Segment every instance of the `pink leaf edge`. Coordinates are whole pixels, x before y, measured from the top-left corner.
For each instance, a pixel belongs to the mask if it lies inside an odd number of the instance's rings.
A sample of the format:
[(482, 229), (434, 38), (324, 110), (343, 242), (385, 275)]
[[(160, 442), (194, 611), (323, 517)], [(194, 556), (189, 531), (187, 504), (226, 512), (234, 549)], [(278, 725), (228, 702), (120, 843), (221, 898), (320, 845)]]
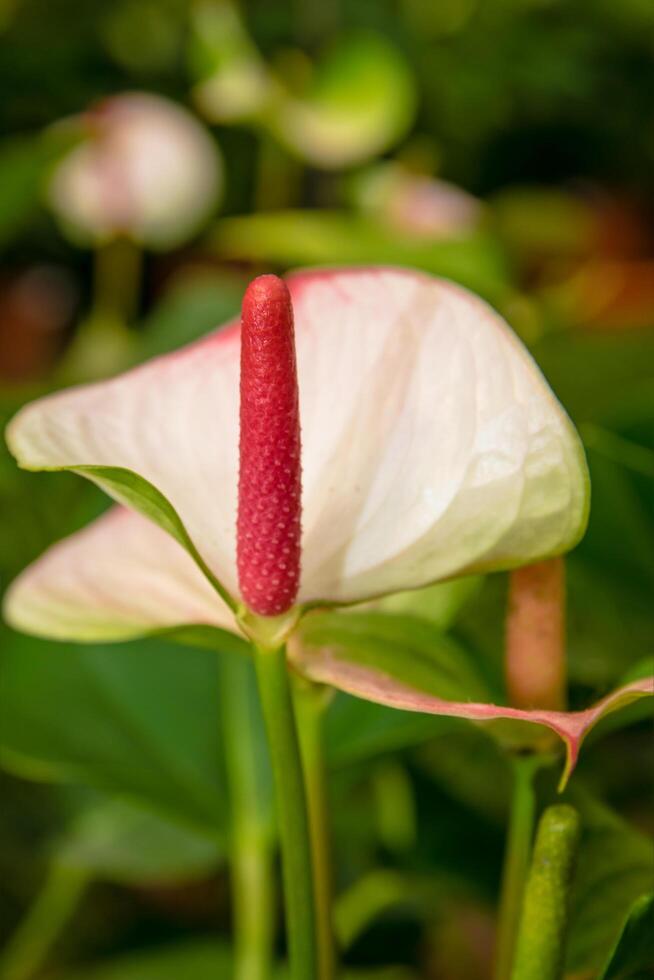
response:
[(397, 681), (389, 675), (354, 663), (341, 660), (328, 648), (314, 648), (309, 652), (294, 645), (293, 654), (294, 666), (306, 677), (316, 682), (332, 686), (351, 695), (389, 707), (414, 712), (462, 718), (481, 723), (502, 719), (531, 723), (547, 727), (561, 737), (566, 749), (566, 760), (559, 786), (559, 792), (564, 789), (577, 763), (582, 742), (588, 733), (602, 717), (644, 696), (654, 695), (654, 676), (633, 681), (615, 690), (587, 709), (569, 712), (532, 709), (528, 710), (486, 703), (450, 701), (420, 692)]

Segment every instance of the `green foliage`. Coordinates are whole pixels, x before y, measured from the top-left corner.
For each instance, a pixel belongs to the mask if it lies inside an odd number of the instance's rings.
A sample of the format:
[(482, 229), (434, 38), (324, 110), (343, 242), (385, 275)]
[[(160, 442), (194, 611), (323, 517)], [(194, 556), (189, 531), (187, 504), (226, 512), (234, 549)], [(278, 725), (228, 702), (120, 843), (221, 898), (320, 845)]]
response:
[(3, 683), (0, 692), (0, 756), (5, 765), (32, 778), (78, 781), (137, 800), (183, 823), (220, 835), (226, 831), (225, 792), (220, 766), (220, 747), (218, 725), (218, 667), (215, 654), (159, 641), (104, 647), (68, 647), (14, 635), (3, 650)]
[(500, 300), (506, 290), (506, 278), (502, 254), (494, 240), (482, 236), (456, 241), (426, 241), (402, 235), (374, 219), (338, 211), (312, 210), (260, 213), (237, 218), (227, 218), (218, 222), (212, 240), (218, 254), (228, 258), (270, 263), (284, 266), (332, 264), (387, 264), (415, 267), (459, 282), (490, 299)]
[(654, 873), (654, 854), (651, 843), (647, 836), (628, 824), (607, 808), (591, 798), (578, 793), (573, 796), (582, 817), (582, 833), (577, 870), (571, 898), (571, 912), (566, 966), (571, 971), (599, 971), (612, 954), (634, 902), (649, 891)]
[[(458, 281), (490, 299), (532, 344), (533, 353), (584, 437), (594, 491), (588, 534), (567, 562), (570, 707), (583, 708), (623, 682), (648, 675), (654, 619), (654, 345), (651, 273), (652, 7), (650, 0), (581, 0), (574, 4), (525, 0), (280, 3), (167, 0), (0, 0), (0, 183), (0, 363), (7, 345), (29, 350), (29, 319), (11, 291), (21, 272), (47, 263), (63, 266), (79, 297), (79, 320), (52, 339), (58, 353), (86, 340), (102, 372), (174, 349), (237, 314), (244, 283), (257, 272), (323, 263), (410, 265)], [(233, 657), (245, 644), (215, 630), (195, 629), (164, 637), (122, 646), (77, 648), (0, 633), (0, 763), (12, 773), (61, 785), (37, 788), (4, 774), (0, 932), (19, 920), (43, 877), (43, 846), (58, 842), (54, 860), (128, 887), (92, 890), (42, 974), (66, 980), (199, 980), (232, 976), (231, 950), (217, 940), (172, 941), (172, 936), (212, 921), (222, 937), (232, 928), (225, 910), (188, 923), (176, 907), (164, 916), (129, 897), (129, 888), (218, 874), (223, 894), (230, 827), (216, 648)], [(460, 948), (479, 953), (488, 974), (490, 908), (495, 906), (509, 791), (505, 748), (466, 721), (399, 711), (334, 692), (324, 717), (336, 882), (353, 944), (346, 959), (369, 966), (351, 979), (403, 980), (432, 973), (478, 980)], [(144, 88), (192, 105), (213, 124), (226, 164), (225, 212), (207, 239), (182, 251), (145, 257), (133, 324), (125, 325), (120, 359), (110, 363), (99, 334), (83, 336), (94, 292), (91, 257), (66, 245), (42, 209), (42, 184), (71, 137), (53, 124), (108, 94)], [(567, 796), (582, 815), (583, 830), (571, 908), (567, 972), (612, 980), (636, 980), (652, 969), (652, 844), (638, 828), (651, 825), (648, 701), (644, 699), (599, 722)], [(449, 698), (503, 701), (504, 576), (390, 597), (366, 611), (313, 615), (302, 625), (311, 647), (329, 642), (359, 666), (379, 665), (395, 679)], [(27, 474), (0, 450), (0, 570), (3, 586), (49, 544), (88, 522), (107, 505), (97, 488), (67, 473)], [(479, 196), (483, 220), (477, 232), (445, 241), (352, 208), (342, 171), (368, 160), (421, 178), (442, 177)], [(170, 505), (128, 473), (88, 474), (190, 544)], [(28, 387), (1, 384), (3, 423), (21, 403), (60, 384), (62, 359), (50, 375), (36, 352), (24, 371)], [(77, 783), (103, 792), (57, 834), (50, 810)], [(613, 293), (612, 320), (627, 326), (636, 300), (641, 330), (594, 330), (590, 313)], [(587, 269), (594, 270), (585, 309), (561, 302)], [(270, 832), (270, 787), (264, 779), (255, 817)], [(460, 946), (443, 945), (443, 923), (453, 926)], [(379, 962), (407, 964), (381, 971)]]
[(174, 282), (164, 295), (160, 303), (152, 310), (141, 324), (141, 333), (139, 337), (139, 360), (143, 360), (172, 351), (199, 338), (213, 329), (238, 315), (245, 282), (240, 276), (206, 272)]
[(228, 947), (209, 941), (197, 941), (192, 943), (166, 946), (153, 952), (148, 951), (129, 955), (96, 967), (85, 967), (82, 971), (66, 973), (61, 980), (178, 980), (182, 977), (186, 980), (207, 980), (210, 976), (214, 980), (229, 980), (232, 975), (231, 956)]
[(49, 133), (3, 143), (0, 147), (0, 248), (8, 244), (23, 228), (40, 205), (44, 180), (50, 168), (62, 153), (70, 146), (71, 137), (63, 133)]
[(148, 885), (167, 884), (204, 877), (216, 868), (223, 856), (224, 848), (215, 835), (195, 833), (189, 827), (167, 819), (119, 798), (107, 798), (84, 808), (71, 823), (66, 833), (56, 849), (55, 861), (86, 872), (91, 877), (126, 884)]
[(648, 894), (636, 900), (630, 910), (618, 940), (611, 954), (609, 961), (600, 976), (598, 980), (628, 980), (636, 975), (654, 968), (654, 894)]
[(301, 625), (301, 642), (311, 649), (328, 645), (336, 654), (353, 663), (377, 669), (410, 687), (450, 700), (487, 700), (491, 695), (470, 653), (451, 638), (435, 631), (430, 624), (416, 617), (375, 613), (353, 613), (344, 616), (339, 613), (325, 613), (308, 616)]

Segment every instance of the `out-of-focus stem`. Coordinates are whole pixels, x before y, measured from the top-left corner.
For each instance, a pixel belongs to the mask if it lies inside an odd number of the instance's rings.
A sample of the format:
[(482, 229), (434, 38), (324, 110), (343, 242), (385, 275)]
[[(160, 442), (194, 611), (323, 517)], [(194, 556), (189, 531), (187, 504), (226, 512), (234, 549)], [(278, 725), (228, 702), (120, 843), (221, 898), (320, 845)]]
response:
[(332, 980), (335, 968), (334, 933), (332, 914), (332, 901), (333, 897), (327, 780), (323, 748), (323, 718), (326, 701), (324, 690), (309, 682), (300, 680), (295, 688), (300, 740), (307, 792), (316, 906), (318, 951), (318, 980)]
[(113, 319), (125, 326), (129, 325), (137, 314), (141, 288), (142, 254), (138, 246), (128, 239), (118, 239), (97, 247), (94, 256), (94, 316)]
[(529, 866), (535, 810), (535, 799), (533, 779), (540, 762), (538, 756), (517, 756), (512, 759), (513, 771), (513, 791), (503, 870), (495, 956), (495, 980), (508, 980), (511, 976), (514, 946), (518, 927), (525, 884)]
[(262, 815), (261, 796), (258, 773), (257, 746), (254, 731), (253, 703), (250, 682), (251, 664), (236, 655), (222, 654), (220, 662), (222, 734), (230, 804), (231, 828), (231, 871), (234, 930), (234, 960), (233, 975), (236, 980), (268, 980), (272, 971), (274, 924), (274, 898), (270, 828)]
[(505, 672), (510, 703), (517, 707), (562, 710), (565, 706), (566, 666), (565, 639), (565, 572), (563, 559), (558, 557), (513, 571), (510, 576), (509, 601), (506, 625), (506, 649)]
[(289, 975), (292, 980), (312, 980), (317, 976), (318, 955), (312, 857), (306, 792), (301, 756), (284, 647), (274, 649), (254, 648), (259, 690), (267, 732), (274, 778), (282, 861), (289, 955)]
[(93, 301), (90, 312), (81, 324), (60, 368), (61, 383), (75, 383), (101, 378), (125, 368), (133, 356), (132, 346), (133, 338), (129, 328), (137, 313), (141, 285), (142, 255), (137, 245), (125, 239), (98, 246), (94, 254)]
[(88, 871), (55, 861), (50, 868), (40, 893), (4, 949), (0, 963), (0, 980), (30, 980), (42, 965), (50, 949), (70, 920), (90, 879)]
[(573, 875), (580, 829), (579, 815), (572, 807), (562, 804), (547, 808), (540, 820), (529, 877), (525, 891), (522, 915), (511, 980), (560, 980), (563, 970), (570, 887)]

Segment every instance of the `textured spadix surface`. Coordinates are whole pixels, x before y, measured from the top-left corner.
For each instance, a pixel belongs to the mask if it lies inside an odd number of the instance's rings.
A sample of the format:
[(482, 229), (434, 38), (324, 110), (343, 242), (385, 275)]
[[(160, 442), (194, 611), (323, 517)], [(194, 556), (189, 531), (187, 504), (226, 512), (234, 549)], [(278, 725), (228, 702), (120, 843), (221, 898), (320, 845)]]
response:
[[(288, 279), (294, 309), (302, 433), (303, 505), (302, 572), (298, 602), (352, 602), (467, 573), (515, 566), (570, 549), (585, 530), (589, 486), (584, 456), (576, 432), (527, 352), (504, 322), (485, 304), (459, 287), (404, 269), (312, 271)], [(59, 393), (26, 406), (10, 424), (7, 442), (22, 466), (34, 469), (78, 468), (119, 499), (144, 512), (197, 551), (206, 568), (232, 595), (237, 596), (236, 551), (240, 330), (234, 325), (176, 353), (159, 358), (116, 379)]]

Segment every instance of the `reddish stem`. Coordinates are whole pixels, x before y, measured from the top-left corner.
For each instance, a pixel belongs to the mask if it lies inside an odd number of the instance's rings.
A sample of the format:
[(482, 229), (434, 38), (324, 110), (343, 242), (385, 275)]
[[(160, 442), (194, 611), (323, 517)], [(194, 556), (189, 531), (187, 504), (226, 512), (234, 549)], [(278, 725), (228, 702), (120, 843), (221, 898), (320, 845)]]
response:
[(565, 707), (566, 663), (565, 644), (565, 571), (563, 558), (558, 557), (513, 571), (510, 576), (509, 599), (506, 633), (506, 676), (510, 703), (516, 707), (561, 710)]

